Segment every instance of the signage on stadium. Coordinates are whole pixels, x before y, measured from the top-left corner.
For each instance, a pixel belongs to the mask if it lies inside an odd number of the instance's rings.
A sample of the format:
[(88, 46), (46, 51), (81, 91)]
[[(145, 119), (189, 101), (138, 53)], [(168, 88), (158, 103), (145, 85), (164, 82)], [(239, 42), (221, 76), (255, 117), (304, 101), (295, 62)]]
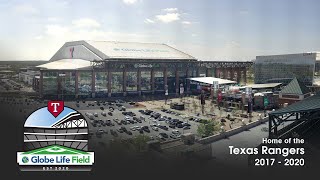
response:
[(167, 50), (151, 49), (142, 49), (126, 48), (115, 48), (112, 50), (116, 51), (120, 51), (133, 52), (170, 52)]
[(152, 68), (153, 67), (152, 64), (134, 64), (134, 67), (137, 68)]
[[(84, 117), (78, 112), (70, 108), (65, 106), (63, 101), (48, 101), (47, 107), (41, 108), (33, 112), (27, 119), (24, 125), (24, 152), (17, 152), (17, 163), (22, 171), (80, 171), (90, 171), (94, 161), (94, 152), (88, 152), (88, 126)], [(68, 137), (67, 133), (72, 133), (72, 137)]]

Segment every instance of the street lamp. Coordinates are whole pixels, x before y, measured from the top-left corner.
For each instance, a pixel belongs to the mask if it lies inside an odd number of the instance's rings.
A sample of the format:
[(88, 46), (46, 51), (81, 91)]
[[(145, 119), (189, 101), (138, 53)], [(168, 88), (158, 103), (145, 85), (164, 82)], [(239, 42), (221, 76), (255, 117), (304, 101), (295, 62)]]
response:
[(168, 85), (165, 85), (165, 104), (167, 104), (168, 94)]

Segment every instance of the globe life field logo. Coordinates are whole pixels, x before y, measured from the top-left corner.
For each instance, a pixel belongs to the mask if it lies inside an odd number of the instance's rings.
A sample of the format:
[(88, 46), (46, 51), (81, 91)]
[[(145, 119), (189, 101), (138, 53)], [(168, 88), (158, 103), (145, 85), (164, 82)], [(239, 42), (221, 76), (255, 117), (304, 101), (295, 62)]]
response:
[(27, 119), (24, 125), (24, 152), (17, 152), (17, 162), (21, 171), (62, 171), (60, 170), (69, 171), (90, 171), (94, 161), (94, 152), (88, 152), (88, 125), (84, 117), (76, 111), (64, 105), (63, 101), (49, 101), (47, 107), (40, 108), (31, 114)]

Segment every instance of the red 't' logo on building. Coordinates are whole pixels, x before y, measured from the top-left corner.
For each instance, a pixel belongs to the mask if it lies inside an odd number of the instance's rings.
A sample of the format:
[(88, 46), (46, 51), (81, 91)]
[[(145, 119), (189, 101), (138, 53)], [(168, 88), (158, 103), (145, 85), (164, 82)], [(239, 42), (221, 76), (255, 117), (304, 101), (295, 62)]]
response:
[(55, 117), (57, 117), (64, 109), (64, 102), (62, 101), (48, 101), (48, 103), (47, 108), (50, 113)]
[(69, 49), (70, 53), (70, 58), (73, 58), (74, 48), (75, 47), (72, 47)]

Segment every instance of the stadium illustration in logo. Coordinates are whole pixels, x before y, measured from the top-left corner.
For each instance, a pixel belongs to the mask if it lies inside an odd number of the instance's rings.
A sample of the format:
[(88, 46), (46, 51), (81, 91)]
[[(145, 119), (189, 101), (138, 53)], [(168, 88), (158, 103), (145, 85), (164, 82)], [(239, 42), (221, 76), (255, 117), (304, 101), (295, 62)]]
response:
[[(17, 160), (21, 170), (31, 171), (46, 170), (56, 170), (55, 167), (64, 167), (63, 170), (82, 171), (86, 171), (91, 170), (91, 166), (94, 162), (94, 152), (88, 152), (88, 126), (84, 117), (76, 111), (68, 107), (65, 107), (62, 101), (48, 101), (48, 107), (44, 107), (32, 113), (27, 119), (24, 125), (24, 152), (17, 152)], [(51, 104), (55, 105), (53, 110)]]

